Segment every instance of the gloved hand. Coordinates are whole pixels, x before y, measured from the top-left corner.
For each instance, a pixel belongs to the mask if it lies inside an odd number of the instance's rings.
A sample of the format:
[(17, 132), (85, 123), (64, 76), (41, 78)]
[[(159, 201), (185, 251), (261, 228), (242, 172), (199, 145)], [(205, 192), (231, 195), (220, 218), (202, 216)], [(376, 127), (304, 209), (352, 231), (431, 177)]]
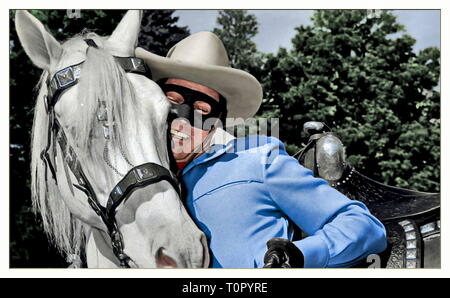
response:
[(304, 264), (304, 257), (301, 251), (290, 241), (286, 239), (280, 238), (271, 238), (267, 243), (267, 247), (268, 249), (264, 257), (264, 268), (303, 268)]

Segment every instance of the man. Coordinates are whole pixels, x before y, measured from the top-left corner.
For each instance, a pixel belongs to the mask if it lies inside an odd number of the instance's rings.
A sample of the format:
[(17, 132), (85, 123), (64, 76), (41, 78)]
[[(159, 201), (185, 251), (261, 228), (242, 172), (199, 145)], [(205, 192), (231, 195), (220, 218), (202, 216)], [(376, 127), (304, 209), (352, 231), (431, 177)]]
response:
[[(261, 86), (255, 78), (246, 72), (229, 67), (226, 51), (221, 41), (213, 33), (202, 32), (192, 35), (181, 41), (170, 50), (165, 58), (138, 48), (135, 55), (144, 59), (172, 104), (171, 123), (172, 147), (184, 186), (185, 202), (191, 215), (208, 239), (213, 267), (246, 268), (269, 266), (294, 267), (347, 267), (371, 254), (383, 251), (386, 246), (386, 233), (384, 227), (360, 202), (352, 201), (328, 185), (326, 181), (313, 177), (312, 173), (287, 154), (282, 143), (274, 137), (258, 136), (235, 138), (220, 128), (220, 123), (225, 117), (246, 119), (253, 116), (259, 108), (262, 98)], [(293, 223), (309, 236), (293, 242)]]

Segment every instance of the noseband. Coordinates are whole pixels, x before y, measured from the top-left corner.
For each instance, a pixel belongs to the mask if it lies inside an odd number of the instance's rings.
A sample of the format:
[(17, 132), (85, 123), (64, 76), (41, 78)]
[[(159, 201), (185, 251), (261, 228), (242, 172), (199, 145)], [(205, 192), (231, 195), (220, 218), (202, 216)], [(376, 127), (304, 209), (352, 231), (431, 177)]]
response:
[[(169, 170), (155, 163), (146, 163), (133, 167), (116, 185), (111, 192), (108, 199), (106, 208), (100, 204), (92, 187), (83, 170), (74, 150), (69, 144), (63, 129), (55, 115), (54, 108), (64, 91), (78, 83), (81, 73), (81, 67), (82, 63), (70, 66), (56, 72), (52, 78), (47, 81), (48, 93), (46, 97), (46, 110), (49, 116), (48, 135), (47, 146), (41, 153), (41, 158), (46, 165), (45, 169), (49, 168), (56, 184), (58, 183), (56, 176), (56, 164), (54, 158), (56, 154), (55, 144), (58, 143), (65, 158), (64, 169), (68, 178), (67, 166), (75, 177), (78, 184), (73, 184), (73, 186), (83, 192), (87, 197), (89, 204), (98, 216), (100, 216), (107, 228), (111, 241), (114, 254), (119, 259), (121, 268), (129, 268), (131, 260), (124, 252), (124, 246), (123, 239), (118, 227), (115, 217), (117, 207), (129, 197), (133, 191), (164, 180), (170, 183), (179, 194), (180, 188), (177, 180)], [(151, 72), (145, 64), (140, 58), (132, 57), (114, 57), (117, 63), (128, 73), (135, 73), (151, 78)], [(89, 47), (98, 48), (92, 39), (84, 39)], [(72, 183), (68, 181), (69, 187), (73, 193)], [(48, 152), (51, 148), (54, 153), (50, 156)], [(47, 171), (45, 174), (47, 179)]]

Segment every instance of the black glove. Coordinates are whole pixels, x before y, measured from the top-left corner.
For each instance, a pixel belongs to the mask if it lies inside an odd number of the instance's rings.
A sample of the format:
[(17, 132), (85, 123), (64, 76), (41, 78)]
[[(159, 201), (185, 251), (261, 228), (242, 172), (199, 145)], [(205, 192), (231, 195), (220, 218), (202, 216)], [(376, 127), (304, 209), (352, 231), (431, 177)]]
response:
[(303, 268), (304, 264), (304, 257), (301, 251), (290, 241), (286, 239), (280, 238), (272, 238), (267, 243), (267, 247), (268, 249), (264, 257), (264, 268)]

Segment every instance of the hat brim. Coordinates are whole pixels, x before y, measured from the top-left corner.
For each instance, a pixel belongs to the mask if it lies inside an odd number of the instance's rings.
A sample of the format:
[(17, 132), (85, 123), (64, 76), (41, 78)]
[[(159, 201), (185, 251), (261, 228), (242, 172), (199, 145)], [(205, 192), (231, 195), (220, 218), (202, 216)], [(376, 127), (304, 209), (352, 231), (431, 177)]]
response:
[(143, 59), (150, 68), (153, 80), (156, 81), (163, 78), (177, 78), (192, 81), (206, 86), (219, 92), (227, 101), (227, 118), (242, 118), (245, 120), (255, 115), (261, 105), (262, 99), (262, 87), (255, 77), (244, 71), (229, 67), (217, 66), (207, 64), (193, 63), (176, 59), (163, 57), (152, 53), (138, 47), (135, 51), (135, 56)]

